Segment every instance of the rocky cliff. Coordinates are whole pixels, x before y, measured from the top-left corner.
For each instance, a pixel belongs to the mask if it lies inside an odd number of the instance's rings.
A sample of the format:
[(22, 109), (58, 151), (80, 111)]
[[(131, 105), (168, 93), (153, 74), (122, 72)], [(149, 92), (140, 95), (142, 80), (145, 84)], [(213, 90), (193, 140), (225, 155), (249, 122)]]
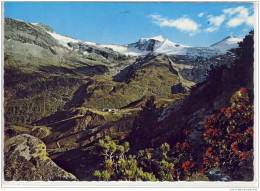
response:
[(67, 172), (54, 163), (47, 155), (46, 149), (46, 145), (39, 139), (29, 135), (23, 134), (11, 138), (5, 141), (4, 155), (4, 159), (5, 163), (4, 164), (5, 180), (10, 181), (10, 180), (15, 181), (55, 181), (59, 180), (68, 181), (76, 181), (77, 179), (75, 176)]

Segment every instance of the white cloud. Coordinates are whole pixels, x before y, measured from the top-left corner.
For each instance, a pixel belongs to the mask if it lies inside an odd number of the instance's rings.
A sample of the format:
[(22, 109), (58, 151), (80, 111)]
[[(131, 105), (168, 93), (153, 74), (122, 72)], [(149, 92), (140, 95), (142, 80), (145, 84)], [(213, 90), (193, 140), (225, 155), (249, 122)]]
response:
[(225, 15), (221, 15), (219, 16), (214, 16), (216, 17), (212, 16), (208, 16), (211, 17), (207, 20), (211, 23), (209, 24), (212, 24), (217, 27), (218, 27), (223, 23), (225, 19)]
[(232, 15), (231, 16), (242, 11), (245, 11), (245, 8), (247, 11), (247, 8), (246, 8), (242, 6), (239, 7), (226, 9), (225, 9), (222, 11), (226, 14)]
[(253, 26), (254, 24), (254, 15), (249, 16), (250, 9), (249, 11), (249, 9), (244, 7), (245, 6), (238, 6), (240, 7), (224, 9), (222, 12), (223, 12), (223, 14), (218, 16), (208, 15), (208, 17), (209, 27), (203, 31), (210, 32), (212, 32), (218, 30), (224, 21), (227, 20), (226, 26), (230, 28), (233, 28), (241, 25), (245, 23), (246, 24), (250, 26)]
[(164, 18), (161, 17), (161, 15), (150, 15), (148, 16), (152, 18), (154, 22), (159, 21), (157, 22), (164, 21)]
[(199, 24), (198, 24), (194, 21), (191, 19), (184, 16), (180, 18), (176, 19), (169, 19), (160, 15), (148, 15), (152, 18), (153, 22), (161, 27), (174, 27), (181, 31), (194, 32), (198, 32)]
[(201, 17), (205, 14), (202, 12), (198, 14), (198, 17)]
[(221, 25), (225, 20), (225, 15), (223, 14), (219, 16), (216, 16), (208, 15), (208, 19), (209, 17), (208, 21), (210, 26), (206, 29), (204, 30), (207, 32), (213, 32), (217, 30), (218, 30)]
[(204, 30), (207, 32), (213, 32), (219, 29), (217, 28), (219, 27), (208, 27), (208, 28)]
[(255, 19), (254, 16), (255, 15), (248, 17), (246, 21), (247, 24), (251, 26), (254, 26)]
[(240, 25), (244, 22), (244, 20), (239, 18), (234, 18), (230, 20), (229, 20), (227, 24), (228, 27), (236, 27)]
[(245, 6), (240, 6), (240, 7), (225, 9), (223, 11), (228, 17), (229, 15), (229, 21), (227, 22), (227, 26), (230, 27), (236, 27), (241, 25), (245, 23), (246, 24), (250, 26), (253, 26), (254, 24), (254, 15), (249, 16), (249, 9), (244, 7)]

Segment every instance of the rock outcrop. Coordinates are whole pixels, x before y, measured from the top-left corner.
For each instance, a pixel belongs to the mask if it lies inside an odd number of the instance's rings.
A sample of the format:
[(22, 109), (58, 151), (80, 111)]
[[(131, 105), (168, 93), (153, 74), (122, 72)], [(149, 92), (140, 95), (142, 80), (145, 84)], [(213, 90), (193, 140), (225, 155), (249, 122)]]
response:
[(76, 181), (77, 179), (75, 176), (67, 172), (54, 163), (47, 155), (46, 150), (46, 145), (39, 139), (35, 137), (26, 134), (22, 134), (11, 138), (6, 141), (4, 149), (4, 168), (5, 180), (8, 181), (59, 181), (63, 180), (66, 181)]

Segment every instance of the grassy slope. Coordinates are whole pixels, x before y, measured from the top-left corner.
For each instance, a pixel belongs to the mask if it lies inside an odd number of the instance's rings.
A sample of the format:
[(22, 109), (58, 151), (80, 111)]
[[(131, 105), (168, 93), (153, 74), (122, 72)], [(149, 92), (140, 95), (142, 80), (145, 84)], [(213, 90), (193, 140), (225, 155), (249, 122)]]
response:
[[(79, 67), (85, 63), (78, 63), (73, 66), (69, 63), (63, 63), (15, 54), (7, 53), (5, 55), (5, 121), (9, 131), (14, 131), (14, 134), (19, 134), (23, 132), (33, 134), (31, 130), (25, 131), (17, 130), (14, 125), (18, 125), (28, 128), (27, 124), (42, 126), (48, 128), (48, 135), (44, 137), (45, 142), (51, 142), (72, 134), (71, 139), (67, 139), (69, 145), (77, 145), (78, 136), (73, 137), (73, 133), (92, 128), (109, 123), (117, 121), (122, 118), (131, 115), (136, 115), (151, 95), (155, 95), (158, 107), (164, 105), (164, 107), (176, 100), (183, 98), (186, 94), (180, 94), (172, 95), (171, 87), (179, 82), (178, 76), (169, 69), (169, 64), (164, 57), (155, 57), (144, 63), (138, 68), (123, 82), (117, 82), (113, 81), (111, 76), (104, 75), (84, 76), (79, 75), (72, 69)], [(102, 108), (121, 108), (125, 107), (116, 113), (103, 112)], [(49, 70), (41, 70), (45, 67), (49, 67)], [(114, 133), (110, 131), (110, 136)]]
[[(59, 108), (65, 104), (67, 100), (71, 99), (73, 94), (82, 82), (82, 80), (74, 77), (70, 76), (66, 78), (60, 75), (55, 75), (38, 71), (34, 68), (38, 64), (40, 64), (48, 62), (40, 59), (32, 58), (31, 60), (20, 55), (15, 55), (5, 54), (5, 63), (4, 70), (5, 68), (4, 78), (5, 82), (4, 86), (5, 94), (5, 100), (4, 104), (5, 112), (5, 122), (8, 122), (16, 124), (29, 124), (53, 113)], [(24, 66), (27, 62), (28, 67)], [(34, 67), (31, 67), (32, 64)]]
[(119, 108), (124, 107), (131, 103), (140, 99), (146, 96), (159, 96), (170, 97), (172, 94), (172, 86), (173, 86), (179, 83), (179, 77), (175, 74), (170, 71), (170, 67), (167, 61), (160, 57), (156, 57), (143, 64), (128, 77), (128, 79), (122, 82), (115, 82), (105, 78), (102, 76), (98, 76), (91, 79), (95, 81), (89, 86), (88, 86), (86, 91), (88, 95), (84, 104), (82, 104), (86, 107), (101, 108)]

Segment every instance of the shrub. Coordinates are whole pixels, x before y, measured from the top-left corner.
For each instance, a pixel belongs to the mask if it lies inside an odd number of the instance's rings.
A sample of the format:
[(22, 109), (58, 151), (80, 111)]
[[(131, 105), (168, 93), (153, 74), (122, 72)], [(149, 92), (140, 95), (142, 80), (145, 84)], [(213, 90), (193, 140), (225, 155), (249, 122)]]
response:
[(231, 107), (221, 109), (221, 113), (218, 115), (213, 115), (205, 119), (206, 124), (205, 125), (206, 133), (205, 131), (204, 137), (207, 144), (207, 148), (204, 156), (203, 163), (203, 167), (200, 172), (204, 172), (208, 169), (217, 166), (224, 166), (231, 170), (238, 167), (239, 163), (248, 159), (248, 154), (253, 148), (253, 121), (254, 117), (253, 110), (253, 106), (249, 105), (249, 100), (246, 88), (242, 88), (241, 90), (236, 92), (230, 99)]
[(98, 149), (99, 156), (102, 156), (102, 164), (100, 165), (101, 171), (95, 171), (94, 176), (98, 177), (99, 180), (108, 181), (114, 180), (135, 181), (169, 181), (182, 180), (186, 179), (190, 176), (195, 172), (195, 163), (191, 154), (189, 150), (189, 144), (185, 142), (176, 146), (172, 149), (170, 149), (170, 145), (166, 143), (162, 144), (159, 149), (148, 148), (144, 150), (140, 150), (136, 155), (126, 155), (130, 148), (128, 142), (125, 142), (124, 145), (119, 145), (109, 137), (107, 135), (105, 139), (101, 139), (96, 146), (97, 151)]
[(142, 168), (139, 168), (138, 165), (137, 161), (134, 156), (131, 155), (127, 156), (124, 154), (129, 151), (130, 147), (128, 142), (125, 142), (124, 145), (119, 145), (108, 136), (107, 135), (104, 139), (100, 139), (96, 146), (96, 148), (100, 156), (102, 156), (103, 163), (101, 165), (101, 171), (95, 171), (94, 176), (99, 178), (97, 179), (105, 181), (116, 180), (135, 181), (139, 180), (148, 181), (155, 181), (157, 180), (153, 174), (147, 172), (143, 172)]
[(149, 172), (154, 174), (160, 181), (170, 181), (185, 180), (189, 177), (193, 175), (197, 170), (195, 161), (190, 151), (190, 147), (188, 143), (184, 140), (183, 144), (179, 142), (172, 148), (169, 147), (171, 146), (167, 143), (162, 144), (158, 150), (160, 151), (156, 153), (155, 149), (151, 148), (139, 151), (137, 156), (140, 166), (145, 170)]

